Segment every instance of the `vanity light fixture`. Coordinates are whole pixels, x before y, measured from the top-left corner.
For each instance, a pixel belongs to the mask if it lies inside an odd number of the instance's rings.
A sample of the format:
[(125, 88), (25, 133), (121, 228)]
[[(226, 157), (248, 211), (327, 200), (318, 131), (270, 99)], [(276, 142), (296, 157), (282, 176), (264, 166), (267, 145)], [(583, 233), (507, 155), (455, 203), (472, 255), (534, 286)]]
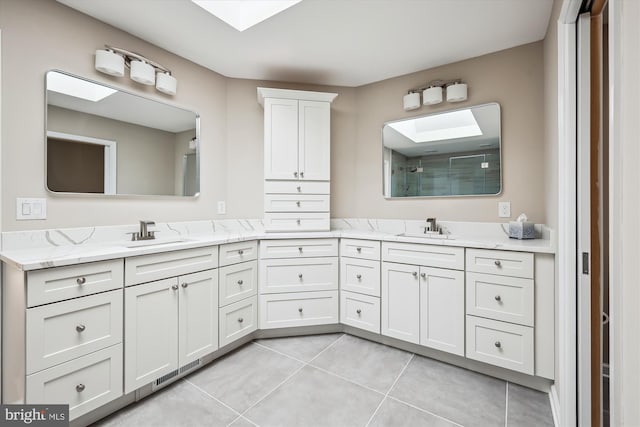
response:
[(168, 95), (175, 95), (177, 88), (177, 80), (172, 75), (170, 70), (160, 64), (153, 61), (139, 54), (120, 48), (105, 45), (105, 49), (96, 49), (95, 66), (96, 70), (109, 75), (120, 77), (124, 76), (124, 70), (125, 66), (130, 69), (130, 78), (139, 83), (147, 85), (155, 85), (157, 90)]
[(467, 84), (458, 79), (451, 80), (434, 80), (421, 87), (409, 90), (407, 95), (404, 96), (403, 101), (404, 109), (407, 111), (420, 108), (420, 95), (422, 92), (422, 105), (435, 105), (443, 102), (443, 91), (446, 90), (446, 98), (448, 102), (460, 102), (467, 99)]

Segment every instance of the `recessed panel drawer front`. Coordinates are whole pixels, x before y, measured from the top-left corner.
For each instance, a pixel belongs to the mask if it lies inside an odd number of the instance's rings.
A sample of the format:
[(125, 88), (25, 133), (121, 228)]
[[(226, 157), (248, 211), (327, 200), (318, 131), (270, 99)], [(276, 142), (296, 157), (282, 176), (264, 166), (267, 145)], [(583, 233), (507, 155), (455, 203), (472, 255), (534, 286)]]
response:
[(466, 249), (466, 270), (474, 272), (493, 274), (534, 279), (534, 257), (533, 253), (480, 249)]
[(469, 358), (532, 375), (534, 371), (534, 347), (533, 328), (519, 325), (471, 316), (467, 316), (466, 335), (466, 356)]
[(176, 276), (216, 268), (218, 265), (218, 246), (205, 247), (131, 257), (125, 259), (125, 286), (128, 286)]
[(265, 181), (265, 187), (264, 189), (266, 194), (330, 194), (330, 183), (326, 181)]
[(350, 257), (373, 260), (380, 260), (380, 249), (381, 245), (379, 241), (364, 240), (356, 239), (340, 239), (340, 255), (343, 256)]
[(340, 257), (340, 288), (344, 290), (380, 297), (380, 262), (371, 260)]
[(220, 307), (239, 301), (243, 299), (257, 294), (257, 281), (258, 273), (257, 260), (219, 268), (219, 303)]
[(264, 213), (264, 221), (265, 231), (270, 232), (309, 231), (329, 231), (330, 227), (330, 216), (329, 212), (319, 212), (307, 213), (309, 212), (289, 213), (284, 212), (280, 213)]
[(260, 293), (277, 293), (307, 291), (333, 290), (338, 288), (338, 257), (326, 257), (324, 258), (282, 259), (265, 260), (260, 263)]
[(27, 302), (29, 307), (55, 302), (102, 292), (122, 287), (124, 279), (123, 259), (112, 260), (81, 264), (70, 266), (31, 271), (27, 273), (28, 284), (27, 289)]
[(437, 245), (429, 245), (405, 243), (387, 242), (382, 242), (382, 259), (384, 261), (432, 267), (464, 270), (464, 248), (452, 247)]
[(33, 373), (115, 344), (122, 341), (123, 297), (123, 291), (122, 289), (34, 308), (27, 310), (27, 340), (26, 344), (27, 366), (27, 374)]
[(239, 242), (226, 244), (219, 246), (219, 266), (225, 266), (247, 261), (256, 260), (257, 258), (257, 241), (253, 241)]
[(294, 258), (317, 257), (331, 257), (338, 256), (338, 239), (296, 239), (274, 240), (264, 240), (260, 241), (260, 259), (275, 258)]
[(107, 348), (39, 372), (26, 377), (26, 402), (34, 404), (69, 404), (69, 416), (72, 420), (97, 408), (123, 395), (122, 370), (123, 372), (122, 343)]
[(341, 291), (340, 296), (340, 319), (341, 323), (369, 331), (375, 333), (380, 333), (380, 298), (345, 291)]
[(219, 347), (222, 347), (256, 330), (258, 318), (257, 311), (258, 311), (257, 296), (236, 302), (219, 309), (220, 343)]
[(260, 329), (266, 329), (301, 326), (332, 324), (338, 323), (338, 291), (322, 291), (320, 292), (311, 292), (284, 294), (269, 294), (260, 296)]
[(520, 324), (533, 327), (534, 323), (534, 280), (469, 272), (466, 276), (466, 313), (472, 315)]
[(265, 212), (328, 212), (330, 209), (330, 200), (329, 195), (304, 195), (272, 194), (265, 194), (264, 207)]

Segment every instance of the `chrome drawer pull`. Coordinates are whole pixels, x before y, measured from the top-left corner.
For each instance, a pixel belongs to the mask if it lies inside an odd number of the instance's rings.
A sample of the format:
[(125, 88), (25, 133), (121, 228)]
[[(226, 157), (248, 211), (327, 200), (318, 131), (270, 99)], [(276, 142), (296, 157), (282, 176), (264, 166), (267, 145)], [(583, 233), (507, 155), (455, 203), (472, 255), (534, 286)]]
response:
[(501, 342), (499, 341), (497, 341), (494, 343), (495, 347), (500, 348), (501, 348)]
[(501, 302), (501, 297), (500, 295), (496, 295), (494, 298), (497, 302)]
[(244, 320), (241, 316), (239, 319), (238, 317), (238, 322), (241, 323), (243, 323)]
[(86, 278), (84, 277), (79, 277), (81, 278), (77, 278), (76, 283), (79, 285), (84, 285), (86, 282)]
[(303, 252), (303, 247), (299, 247), (298, 249), (300, 254), (301, 253)]
[(172, 285), (171, 288), (172, 289), (175, 291), (176, 290), (178, 290), (178, 285), (176, 284), (174, 285)]
[(301, 307), (299, 308), (298, 309), (299, 313), (302, 313), (303, 312), (303, 308)]
[(426, 279), (426, 273), (421, 273), (420, 276), (424, 279)]
[(293, 172), (294, 177), (298, 177), (298, 172), (296, 171), (297, 172)]
[(304, 178), (304, 172), (300, 172), (300, 177), (303, 178)]
[(362, 250), (362, 248), (361, 247), (357, 247), (356, 249), (359, 254)]
[(501, 267), (501, 261), (499, 260), (495, 260), (494, 263), (497, 267)]
[(301, 273), (298, 274), (299, 279), (302, 279), (303, 278), (303, 274)]
[(86, 326), (82, 324), (80, 324), (76, 326), (76, 331), (80, 333), (84, 331), (86, 328)]
[(297, 187), (296, 187), (298, 192), (301, 192), (301, 187), (299, 186)]
[(358, 315), (361, 315), (361, 309), (357, 309), (356, 312)]
[(238, 280), (237, 283), (238, 285), (242, 286), (243, 284), (243, 280), (241, 279), (242, 280)]
[(301, 220), (299, 219), (297, 219), (296, 222), (299, 226), (301, 224)]
[(243, 255), (244, 251), (242, 250), (238, 250), (238, 254), (241, 255)]
[(296, 201), (296, 204), (299, 208), (301, 206), (301, 202), (300, 201)]
[(76, 390), (77, 392), (81, 392), (85, 390), (85, 388), (86, 388), (84, 384), (79, 384), (77, 385), (76, 386)]
[(188, 287), (188, 283), (185, 282), (184, 284), (183, 282), (181, 286), (184, 288), (187, 288)]
[(357, 274), (356, 277), (359, 281), (362, 277), (361, 274)]
[(416, 277), (418, 276), (418, 273), (414, 271), (412, 274), (415, 278)]

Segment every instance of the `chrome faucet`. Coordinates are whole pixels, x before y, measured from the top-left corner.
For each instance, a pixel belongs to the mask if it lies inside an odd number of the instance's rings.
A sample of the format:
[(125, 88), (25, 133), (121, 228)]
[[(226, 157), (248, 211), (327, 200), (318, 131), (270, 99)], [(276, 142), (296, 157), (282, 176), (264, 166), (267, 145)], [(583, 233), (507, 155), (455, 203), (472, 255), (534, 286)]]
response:
[(438, 227), (436, 222), (436, 218), (429, 218), (425, 221), (427, 222), (427, 226), (424, 227), (424, 234), (433, 233), (435, 233), (440, 234), (441, 230)]
[(140, 231), (132, 233), (132, 241), (144, 240), (148, 240), (155, 239), (155, 231), (149, 231), (147, 227), (155, 225), (155, 221), (146, 221), (140, 220)]

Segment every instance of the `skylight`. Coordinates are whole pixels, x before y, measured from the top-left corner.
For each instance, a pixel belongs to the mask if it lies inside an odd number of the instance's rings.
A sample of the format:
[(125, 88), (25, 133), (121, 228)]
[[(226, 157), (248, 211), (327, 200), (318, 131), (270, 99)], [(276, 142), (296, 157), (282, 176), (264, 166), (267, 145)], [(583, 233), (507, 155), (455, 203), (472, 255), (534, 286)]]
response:
[(225, 22), (239, 31), (243, 31), (275, 15), (300, 2), (302, 0), (192, 0), (194, 3)]
[(48, 73), (47, 78), (47, 90), (57, 92), (66, 95), (94, 102), (98, 102), (111, 95), (117, 92), (116, 90), (84, 80), (71, 77), (61, 73)]
[(471, 110), (465, 109), (436, 115), (428, 116), (412, 120), (407, 120), (388, 124), (394, 129), (415, 143), (421, 143), (483, 135)]

